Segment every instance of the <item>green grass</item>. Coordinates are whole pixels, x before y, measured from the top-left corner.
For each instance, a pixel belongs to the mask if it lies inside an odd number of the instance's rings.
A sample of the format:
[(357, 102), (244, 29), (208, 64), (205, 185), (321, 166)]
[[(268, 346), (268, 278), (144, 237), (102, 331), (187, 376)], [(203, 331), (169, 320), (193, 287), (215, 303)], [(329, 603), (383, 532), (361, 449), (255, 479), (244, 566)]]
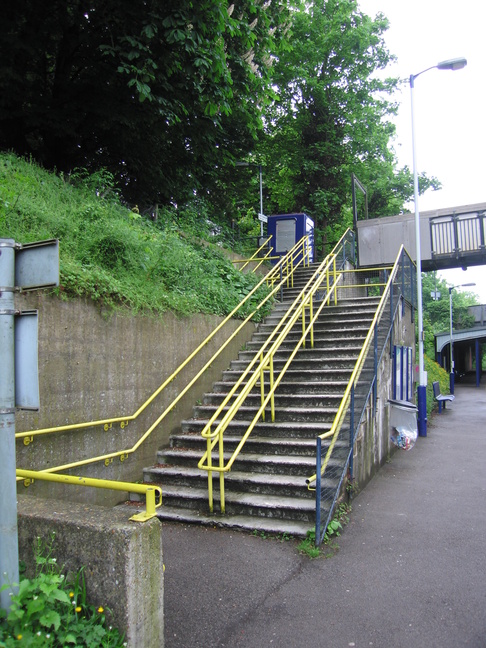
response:
[[(102, 172), (92, 175), (80, 170), (68, 177), (47, 172), (34, 163), (11, 154), (0, 154), (0, 238), (11, 238), (20, 243), (55, 238), (60, 240), (60, 268), (61, 284), (58, 292), (65, 296), (84, 296), (113, 307), (124, 306), (135, 312), (161, 313), (169, 310), (179, 315), (202, 313), (227, 315), (258, 282), (254, 275), (245, 275), (236, 269), (218, 246), (203, 239), (210, 239), (211, 226), (202, 208), (161, 209), (156, 223), (123, 205), (108, 173)], [(239, 316), (245, 317), (267, 292), (262, 288), (258, 294)]]

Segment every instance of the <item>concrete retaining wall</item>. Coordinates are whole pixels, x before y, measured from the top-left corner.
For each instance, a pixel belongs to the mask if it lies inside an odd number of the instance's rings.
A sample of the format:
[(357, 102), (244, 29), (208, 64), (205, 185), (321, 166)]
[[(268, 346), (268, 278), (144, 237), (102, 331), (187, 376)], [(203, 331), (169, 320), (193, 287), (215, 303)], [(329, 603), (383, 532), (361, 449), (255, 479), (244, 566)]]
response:
[[(85, 299), (65, 300), (38, 292), (19, 296), (16, 306), (21, 309), (39, 309), (39, 344), (40, 412), (19, 412), (16, 422), (17, 432), (133, 414), (221, 321), (219, 317), (199, 315), (188, 318), (178, 318), (168, 312), (160, 316), (135, 316), (105, 309)], [(35, 438), (28, 446), (21, 439), (17, 443), (17, 467), (36, 470), (65, 464), (130, 448), (158, 418), (162, 412), (204, 365), (227, 337), (242, 324), (234, 319), (202, 351), (138, 418), (127, 426), (114, 424), (108, 431), (99, 426)], [(220, 376), (255, 330), (254, 324), (247, 324), (189, 392), (165, 418), (138, 450), (121, 462), (119, 458), (87, 466), (72, 468), (71, 474), (115, 480), (136, 481), (141, 480), (143, 467), (155, 463), (157, 450), (168, 443), (169, 436), (184, 418), (192, 417), (192, 407)], [(54, 484), (37, 482), (28, 488), (38, 495), (101, 505), (112, 505), (128, 498), (122, 494), (98, 489), (77, 489)]]
[[(367, 408), (365, 417), (357, 435), (353, 453), (354, 475), (358, 488), (361, 489), (375, 474), (395, 449), (390, 440), (389, 411), (388, 401), (392, 397), (392, 379), (393, 363), (389, 351), (389, 343), (388, 343), (378, 370), (376, 410), (373, 417), (371, 404)], [(394, 324), (393, 335), (393, 344), (401, 346), (415, 347), (415, 336), (414, 323), (411, 317), (411, 309), (409, 305), (405, 305), (404, 313), (399, 306)]]
[(36, 497), (20, 496), (18, 504), (19, 556), (26, 564), (27, 576), (32, 576), (34, 572), (33, 547), (37, 537), (49, 542), (51, 532), (55, 533), (52, 555), (67, 573), (75, 574), (84, 566), (88, 603), (97, 607), (101, 605), (105, 609), (108, 622), (125, 634), (125, 639), (129, 648), (164, 648), (163, 558), (161, 524), (157, 518), (144, 523), (130, 523), (126, 512), (100, 507), (64, 502), (55, 502)]

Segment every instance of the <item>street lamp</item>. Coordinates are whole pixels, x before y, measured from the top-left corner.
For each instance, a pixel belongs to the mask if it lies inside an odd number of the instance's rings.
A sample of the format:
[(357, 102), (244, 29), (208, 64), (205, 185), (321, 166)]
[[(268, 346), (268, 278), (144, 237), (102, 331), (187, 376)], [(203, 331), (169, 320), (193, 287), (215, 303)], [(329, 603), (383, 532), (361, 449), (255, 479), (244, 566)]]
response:
[(263, 202), (262, 179), (262, 164), (256, 164), (240, 161), (235, 162), (235, 166), (246, 167), (257, 167), (259, 170), (260, 199), (260, 213), (258, 214), (258, 218), (260, 221), (260, 235), (263, 236), (263, 223), (265, 222), (265, 218), (263, 212)]
[(424, 342), (423, 319), (422, 288), (421, 265), (420, 220), (418, 201), (419, 190), (418, 183), (418, 175), (416, 161), (416, 152), (414, 118), (414, 83), (416, 78), (422, 74), (434, 68), (441, 70), (456, 70), (461, 69), (467, 65), (467, 60), (464, 58), (457, 58), (440, 62), (436, 65), (423, 70), (417, 74), (411, 75), (409, 80), (410, 84), (412, 128), (412, 148), (414, 183), (415, 225), (416, 251), (417, 295), (418, 329), (419, 357), (419, 383), (417, 392), (418, 410), (418, 428), (419, 436), (427, 436), (427, 412), (426, 389), (426, 381), (424, 367)]
[(462, 287), (471, 287), (477, 285), (474, 283), (467, 283), (448, 287), (449, 288), (450, 314), (450, 393), (454, 394), (455, 379), (454, 370), (453, 343), (453, 320), (452, 297), (452, 291), (457, 288)]

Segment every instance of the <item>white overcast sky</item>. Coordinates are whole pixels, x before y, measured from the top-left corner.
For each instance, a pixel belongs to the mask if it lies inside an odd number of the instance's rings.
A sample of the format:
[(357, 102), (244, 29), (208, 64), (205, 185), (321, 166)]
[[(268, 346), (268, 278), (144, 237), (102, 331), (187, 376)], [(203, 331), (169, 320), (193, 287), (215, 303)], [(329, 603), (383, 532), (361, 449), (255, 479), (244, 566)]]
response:
[[(389, 68), (390, 73), (405, 79), (401, 96), (401, 108), (396, 122), (397, 136), (394, 146), (401, 167), (406, 164), (412, 169), (411, 124), (409, 77), (443, 60), (459, 57), (467, 57), (467, 67), (456, 72), (432, 70), (416, 79), (414, 92), (416, 137), (416, 156), (418, 169), (438, 178), (444, 187), (436, 193), (430, 190), (419, 199), (419, 211), (453, 207), (486, 202), (486, 176), (485, 172), (486, 148), (486, 0), (364, 0), (357, 0), (361, 11), (373, 17), (380, 11), (390, 20), (390, 27), (384, 36), (390, 51), (398, 61)], [(477, 286), (467, 289), (477, 293), (482, 303), (486, 304), (486, 265), (464, 271), (460, 269), (441, 272), (442, 276), (452, 285), (474, 282)], [(413, 202), (409, 207), (413, 212)]]

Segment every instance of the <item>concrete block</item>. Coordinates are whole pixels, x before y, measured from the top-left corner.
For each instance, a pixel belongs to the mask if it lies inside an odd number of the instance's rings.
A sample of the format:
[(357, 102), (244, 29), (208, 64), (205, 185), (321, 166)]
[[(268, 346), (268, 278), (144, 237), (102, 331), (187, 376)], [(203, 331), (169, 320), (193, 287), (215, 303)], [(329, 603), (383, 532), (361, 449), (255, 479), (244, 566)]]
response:
[(27, 565), (27, 575), (32, 575), (34, 566), (33, 551), (34, 541), (39, 536), (47, 540), (54, 530), (55, 536), (53, 555), (60, 565), (64, 565), (66, 572), (74, 573), (84, 566), (88, 600), (91, 604), (111, 610), (112, 622), (121, 632), (125, 632), (127, 645), (132, 648), (160, 648), (164, 646), (163, 567), (162, 530), (160, 521), (156, 518), (144, 523), (130, 522), (126, 511), (89, 505), (24, 496), (20, 496), (18, 502), (19, 556)]

